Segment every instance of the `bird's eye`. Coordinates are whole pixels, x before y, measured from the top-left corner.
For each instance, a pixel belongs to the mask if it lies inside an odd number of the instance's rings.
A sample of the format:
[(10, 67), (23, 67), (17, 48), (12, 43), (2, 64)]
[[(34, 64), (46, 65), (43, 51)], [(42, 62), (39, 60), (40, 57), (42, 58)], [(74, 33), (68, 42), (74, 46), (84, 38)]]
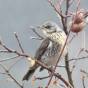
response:
[(49, 25), (45, 26), (45, 28), (50, 29), (51, 27), (52, 26)]

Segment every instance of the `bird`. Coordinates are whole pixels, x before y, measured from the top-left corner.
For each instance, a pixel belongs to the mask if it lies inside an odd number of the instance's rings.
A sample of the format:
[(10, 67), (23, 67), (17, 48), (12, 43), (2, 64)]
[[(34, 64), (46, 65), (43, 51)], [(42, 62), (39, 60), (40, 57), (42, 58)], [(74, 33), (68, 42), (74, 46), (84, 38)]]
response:
[[(40, 61), (45, 64), (45, 65), (49, 67), (54, 66), (55, 66), (56, 63), (58, 59), (63, 46), (64, 46), (67, 36), (63, 30), (54, 22), (50, 21), (46, 21), (48, 22), (45, 22), (41, 25), (38, 27), (42, 32), (45, 36), (45, 37), (39, 47), (36, 51), (34, 58)], [(36, 70), (39, 66), (36, 62), (32, 67), (31, 66), (25, 75), (24, 74), (23, 80), (27, 80), (28, 81), (33, 75)], [(64, 57), (66, 55), (67, 51), (67, 46), (64, 50), (63, 55)], [(41, 67), (40, 70), (41, 71), (45, 68)]]

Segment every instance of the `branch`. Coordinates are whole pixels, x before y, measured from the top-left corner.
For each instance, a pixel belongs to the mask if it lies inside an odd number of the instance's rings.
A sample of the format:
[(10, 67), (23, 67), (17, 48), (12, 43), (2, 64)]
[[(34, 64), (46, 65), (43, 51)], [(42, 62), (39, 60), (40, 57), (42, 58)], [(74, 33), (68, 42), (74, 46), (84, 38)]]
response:
[(7, 75), (20, 87), (21, 88), (23, 88), (23, 86), (13, 77), (5, 67), (1, 64), (0, 65), (5, 71), (4, 75), (6, 72), (6, 76)]
[[(66, 0), (66, 8), (65, 15), (68, 15), (69, 7), (69, 1), (71, 0)], [(68, 20), (66, 16), (65, 21), (64, 23), (66, 24), (62, 26), (64, 26), (64, 29), (67, 33), (65, 34), (68, 34), (67, 28), (67, 22)]]
[(3, 62), (14, 59), (19, 57), (18, 54), (17, 56), (9, 58), (9, 59), (0, 60), (0, 62)]
[(84, 56), (82, 57), (76, 58), (68, 60), (70, 62), (71, 61), (82, 60), (87, 59), (88, 57), (88, 56)]
[(21, 48), (22, 53), (24, 53), (24, 51), (21, 44), (17, 34), (18, 33), (14, 32), (15, 37), (18, 43), (20, 50)]
[(5, 50), (1, 50), (0, 52), (5, 53), (13, 53), (19, 56), (23, 56), (28, 57), (28, 55), (26, 55), (15, 50), (13, 50), (7, 47), (5, 44), (1, 43), (1, 45), (4, 49), (5, 47)]
[(35, 77), (35, 80), (41, 80), (49, 78), (51, 76), (47, 76), (43, 77)]
[(72, 75), (70, 69), (68, 58), (68, 53), (65, 57), (65, 67), (68, 77), (69, 82), (73, 87), (74, 88), (73, 80), (72, 79)]
[(34, 29), (36, 28), (31, 27), (32, 31), (40, 38), (36, 38), (34, 37), (31, 39), (39, 39), (40, 40), (45, 39)]
[(85, 82), (84, 78), (85, 78), (83, 75), (82, 80), (83, 88), (87, 88), (85, 87), (85, 83), (84, 80)]
[(48, 1), (53, 8), (55, 12), (56, 11), (60, 16), (61, 17), (66, 17), (64, 16), (63, 15), (60, 10), (59, 12), (56, 7), (55, 7), (51, 1), (52, 0), (48, 0)]

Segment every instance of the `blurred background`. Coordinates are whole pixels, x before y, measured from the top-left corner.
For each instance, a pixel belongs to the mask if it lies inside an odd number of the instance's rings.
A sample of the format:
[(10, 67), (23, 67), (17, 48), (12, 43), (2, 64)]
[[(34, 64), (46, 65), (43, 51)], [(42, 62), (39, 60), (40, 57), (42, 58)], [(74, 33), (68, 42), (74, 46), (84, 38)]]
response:
[[(16, 32), (18, 35), (22, 44), (23, 48), (25, 52), (30, 54), (34, 56), (35, 53), (37, 48), (38, 48), (41, 41), (37, 40), (30, 39), (31, 36), (37, 37), (36, 36), (30, 28), (30, 26), (34, 26), (40, 25), (44, 22), (50, 20), (56, 22), (59, 26), (63, 27), (62, 26), (56, 13), (51, 6), (47, 1), (48, 0), (0, 0), (0, 39), (10, 48), (17, 50), (19, 50), (17, 42), (14, 36), (14, 32)], [(88, 29), (87, 31), (88, 26), (86, 26), (82, 32), (78, 34), (76, 38), (73, 40), (69, 46), (69, 50), (68, 48), (69, 53), (69, 57), (70, 59), (78, 57), (86, 56), (88, 54), (84, 52), (83, 52), (78, 56), (77, 56), (79, 52), (83, 45), (83, 33), (85, 31), (85, 46), (86, 50), (88, 48), (87, 43), (88, 45)], [(82, 60), (78, 61), (75, 63), (76, 67), (73, 72), (72, 77), (73, 75), (73, 79), (75, 86), (75, 88), (83, 88), (81, 79), (82, 75), (80, 71), (82, 69), (83, 69), (88, 72), (88, 59), (84, 59), (86, 60)], [(29, 67), (29, 63), (24, 59), (23, 59), (18, 62), (11, 68), (10, 72), (22, 85), (22, 78), (27, 71)], [(0, 74), (0, 88), (19, 88), (19, 86), (12, 81), (8, 76)], [(39, 86), (44, 86), (46, 85), (48, 81), (47, 80), (37, 81), (32, 85), (32, 79), (27, 82), (24, 82), (24, 88), (36, 88)], [(17, 57), (17, 59), (1, 63), (8, 69), (14, 62), (15, 62), (19, 59)], [(4, 54), (0, 53), (0, 60), (7, 59), (13, 56), (13, 54)], [(81, 0), (81, 6), (79, 7), (86, 9), (87, 11), (88, 5), (88, 1), (86, 0)], [(41, 72), (36, 71), (35, 76), (40, 76), (38, 77), (46, 76), (48, 75), (46, 70), (44, 70), (44, 71), (40, 73)], [(67, 75), (64, 68), (59, 68), (59, 73), (66, 79), (67, 79)], [(72, 11), (76, 10), (75, 9), (76, 1), (71, 8), (72, 9), (73, 9)], [(86, 82), (85, 80), (86, 88), (88, 85), (88, 77), (86, 77)], [(4, 71), (0, 66), (0, 72), (4, 72)], [(62, 65), (65, 63), (62, 61), (61, 60), (60, 65)], [(65, 7), (63, 4), (63, 9), (65, 9)], [(72, 66), (73, 62), (69, 64)], [(51, 87), (54, 88), (59, 88), (57, 87)], [(71, 33), (72, 35), (74, 34), (72, 33)], [(1, 46), (0, 47), (2, 50)]]

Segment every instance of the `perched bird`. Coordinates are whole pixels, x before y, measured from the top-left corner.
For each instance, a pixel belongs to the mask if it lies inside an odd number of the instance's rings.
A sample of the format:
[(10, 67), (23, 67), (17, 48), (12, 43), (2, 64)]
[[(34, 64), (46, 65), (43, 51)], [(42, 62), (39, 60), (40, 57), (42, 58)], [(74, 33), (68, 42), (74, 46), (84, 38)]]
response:
[[(45, 38), (42, 42), (40, 46), (36, 52), (35, 57), (34, 58), (40, 61), (46, 65), (50, 67), (55, 65), (57, 61), (63, 46), (65, 42), (66, 38), (67, 37), (65, 33), (56, 23), (49, 21), (47, 22), (46, 22), (39, 27), (39, 28), (43, 33), (45, 36)], [(30, 67), (28, 71), (24, 77), (23, 76), (23, 80), (27, 80), (31, 78), (29, 77), (33, 77), (32, 76), (35, 71), (39, 66), (36, 62), (32, 67)], [(63, 56), (65, 56), (67, 52), (67, 51), (66, 47), (63, 53)], [(43, 67), (41, 67), (40, 70), (41, 72), (43, 69)]]

